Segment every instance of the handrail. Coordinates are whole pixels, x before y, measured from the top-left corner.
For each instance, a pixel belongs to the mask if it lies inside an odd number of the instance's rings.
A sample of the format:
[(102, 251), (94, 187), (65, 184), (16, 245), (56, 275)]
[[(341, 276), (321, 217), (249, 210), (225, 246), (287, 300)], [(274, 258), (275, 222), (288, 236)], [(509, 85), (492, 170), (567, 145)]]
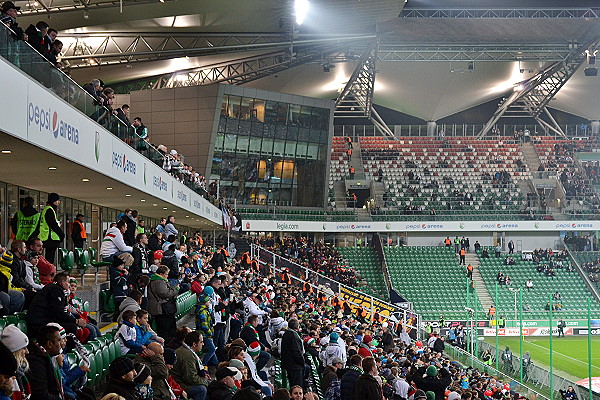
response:
[(600, 302), (600, 294), (597, 289), (595, 285), (590, 282), (588, 276), (583, 269), (579, 263), (577, 259), (569, 247), (564, 241), (564, 239), (560, 239), (575, 266), (578, 273), (583, 279), (586, 286), (592, 293), (597, 301)]

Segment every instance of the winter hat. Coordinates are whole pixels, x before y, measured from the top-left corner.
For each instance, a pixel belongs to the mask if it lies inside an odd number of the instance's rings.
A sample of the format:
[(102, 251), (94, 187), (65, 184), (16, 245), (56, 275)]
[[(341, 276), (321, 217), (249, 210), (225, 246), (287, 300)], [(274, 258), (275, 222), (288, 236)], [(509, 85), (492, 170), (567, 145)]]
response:
[(176, 351), (170, 348), (165, 348), (164, 351), (163, 356), (165, 364), (172, 365), (176, 363), (177, 360)]
[(387, 322), (383, 322), (381, 326), (383, 327), (381, 328), (387, 328), (389, 326)]
[(131, 358), (128, 358), (123, 356), (117, 358), (110, 363), (109, 368), (109, 372), (113, 378), (120, 378), (125, 375), (129, 372), (135, 369), (134, 363)]
[(342, 359), (338, 357), (334, 357), (331, 362), (331, 365), (334, 365), (339, 363), (344, 364)]
[(448, 396), (448, 400), (459, 400), (461, 399), (461, 395), (457, 392), (455, 391), (451, 391)]
[(234, 380), (241, 380), (243, 377), (241, 373), (237, 368), (231, 367), (225, 367), (217, 370), (215, 376), (218, 381), (219, 381), (229, 376), (233, 377)]
[(330, 339), (329, 342), (332, 343), (337, 343), (339, 337), (338, 333), (334, 332), (333, 331), (330, 335)]
[(240, 369), (241, 368), (245, 368), (245, 366), (243, 362), (237, 359), (233, 359), (229, 360), (229, 366), (231, 367)]
[(367, 344), (371, 343), (373, 339), (371, 335), (365, 335), (363, 338), (363, 343)]
[(50, 204), (54, 203), (55, 201), (60, 200), (60, 196), (56, 193), (50, 193), (48, 197), (47, 203)]
[(14, 325), (9, 325), (4, 328), (1, 337), (1, 342), (13, 353), (18, 350), (28, 346), (29, 340), (27, 336), (18, 328)]
[(435, 400), (435, 393), (431, 391), (427, 391), (426, 394), (426, 399), (429, 400)]
[(136, 363), (135, 366), (136, 375), (134, 379), (135, 384), (136, 383), (141, 384), (150, 376), (151, 372), (149, 367), (145, 365), (140, 363)]
[(154, 250), (153, 258), (156, 260), (161, 260), (163, 258), (164, 252), (161, 250), (156, 250), (155, 252)]
[(59, 324), (54, 322), (50, 322), (52, 323), (48, 323), (47, 326), (53, 326), (59, 329), (60, 338), (61, 340), (66, 338), (66, 332), (64, 328)]
[(247, 351), (250, 356), (254, 357), (259, 355), (261, 350), (261, 348), (260, 344), (256, 341), (254, 342), (253, 342), (247, 347)]
[(203, 305), (207, 302), (211, 300), (209, 295), (204, 294), (200, 294), (198, 297), (198, 303)]
[(4, 361), (0, 365), (0, 374), (7, 376), (14, 376), (16, 372), (17, 368), (17, 362), (15, 358), (10, 349), (5, 346), (4, 344), (0, 343), (0, 359)]
[(419, 389), (419, 390), (416, 391), (413, 398), (416, 400), (427, 399), (427, 397), (424, 391)]
[(306, 345), (309, 346), (314, 346), (314, 345), (316, 341), (315, 339), (311, 337), (307, 337), (305, 340)]
[(0, 259), (0, 265), (10, 268), (12, 264), (13, 259), (13, 255), (10, 251), (6, 250), (2, 255), (2, 256)]
[(434, 365), (430, 365), (426, 370), (426, 375), (430, 377), (433, 377), (437, 376), (438, 372), (437, 368)]
[(208, 285), (204, 287), (203, 293), (208, 296), (212, 296), (214, 293), (214, 288), (212, 286)]

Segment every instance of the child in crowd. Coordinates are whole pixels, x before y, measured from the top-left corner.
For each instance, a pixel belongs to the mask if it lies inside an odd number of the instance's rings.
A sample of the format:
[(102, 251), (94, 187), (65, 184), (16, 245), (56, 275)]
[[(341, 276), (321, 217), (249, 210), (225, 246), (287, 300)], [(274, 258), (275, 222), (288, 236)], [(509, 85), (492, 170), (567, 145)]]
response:
[(151, 386), (152, 380), (151, 372), (149, 367), (143, 364), (136, 363), (135, 367), (136, 375), (134, 381), (137, 385), (135, 390), (137, 399), (142, 400), (152, 400), (154, 396), (153, 390)]
[(149, 323), (149, 313), (145, 310), (140, 309), (135, 312), (136, 316), (137, 323), (135, 326), (136, 333), (136, 337), (135, 341), (142, 346), (146, 346), (152, 342), (158, 342), (164, 345), (164, 339), (158, 336), (152, 329)]
[(140, 344), (136, 340), (137, 336), (136, 331), (136, 313), (130, 310), (126, 310), (123, 314), (123, 322), (119, 328), (117, 335), (118, 336), (122, 354), (139, 354), (145, 349), (145, 345)]

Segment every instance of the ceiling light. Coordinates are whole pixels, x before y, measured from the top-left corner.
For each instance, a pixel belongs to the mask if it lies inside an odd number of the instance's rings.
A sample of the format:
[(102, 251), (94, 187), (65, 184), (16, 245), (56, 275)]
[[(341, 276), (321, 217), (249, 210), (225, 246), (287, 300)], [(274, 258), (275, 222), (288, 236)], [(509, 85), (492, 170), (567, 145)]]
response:
[(51, 166), (47, 168), (50, 170), (56, 170), (57, 168), (58, 167)]
[(173, 213), (176, 213), (176, 210), (172, 210)]
[(106, 190), (111, 190), (114, 188), (110, 187), (106, 187)]
[(164, 3), (166, 1), (164, 0), (158, 0), (162, 3)]
[(125, 194), (125, 197), (131, 197), (131, 194)]
[(308, 0), (295, 0), (294, 7), (294, 12), (296, 20), (296, 25), (301, 25), (303, 22), (309, 9), (309, 4)]
[(147, 201), (144, 199), (139, 200), (142, 202), (143, 202)]
[(1, 153), (4, 154), (10, 154), (13, 152), (10, 150), (2, 150)]
[(90, 180), (86, 178), (84, 178), (83, 177), (82, 182), (89, 182)]
[(156, 207), (158, 205), (156, 203), (152, 203), (154, 204), (152, 205)]
[(184, 217), (189, 218), (191, 217), (188, 215)]
[(167, 207), (163, 207), (163, 210), (167, 210)]

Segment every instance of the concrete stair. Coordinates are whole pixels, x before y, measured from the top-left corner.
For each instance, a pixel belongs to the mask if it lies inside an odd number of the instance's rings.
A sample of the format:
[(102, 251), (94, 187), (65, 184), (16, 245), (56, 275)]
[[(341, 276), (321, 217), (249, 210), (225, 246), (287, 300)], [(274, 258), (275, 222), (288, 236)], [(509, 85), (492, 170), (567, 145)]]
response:
[(357, 141), (353, 143), (353, 150), (351, 158), (349, 162), (348, 168), (354, 167), (355, 171), (355, 175), (354, 180), (362, 180), (366, 179), (362, 162), (362, 159), (360, 143), (361, 142)]
[(524, 160), (529, 167), (531, 172), (535, 176), (539, 167), (541, 163), (534, 146), (531, 142), (521, 144), (521, 148), (523, 156), (524, 156)]
[(465, 257), (466, 265), (473, 265), (473, 279), (475, 283), (475, 286), (479, 301), (482, 307), (485, 312), (494, 304), (492, 299), (487, 288), (479, 271), (480, 262), (479, 258), (477, 254), (473, 252), (467, 253)]

